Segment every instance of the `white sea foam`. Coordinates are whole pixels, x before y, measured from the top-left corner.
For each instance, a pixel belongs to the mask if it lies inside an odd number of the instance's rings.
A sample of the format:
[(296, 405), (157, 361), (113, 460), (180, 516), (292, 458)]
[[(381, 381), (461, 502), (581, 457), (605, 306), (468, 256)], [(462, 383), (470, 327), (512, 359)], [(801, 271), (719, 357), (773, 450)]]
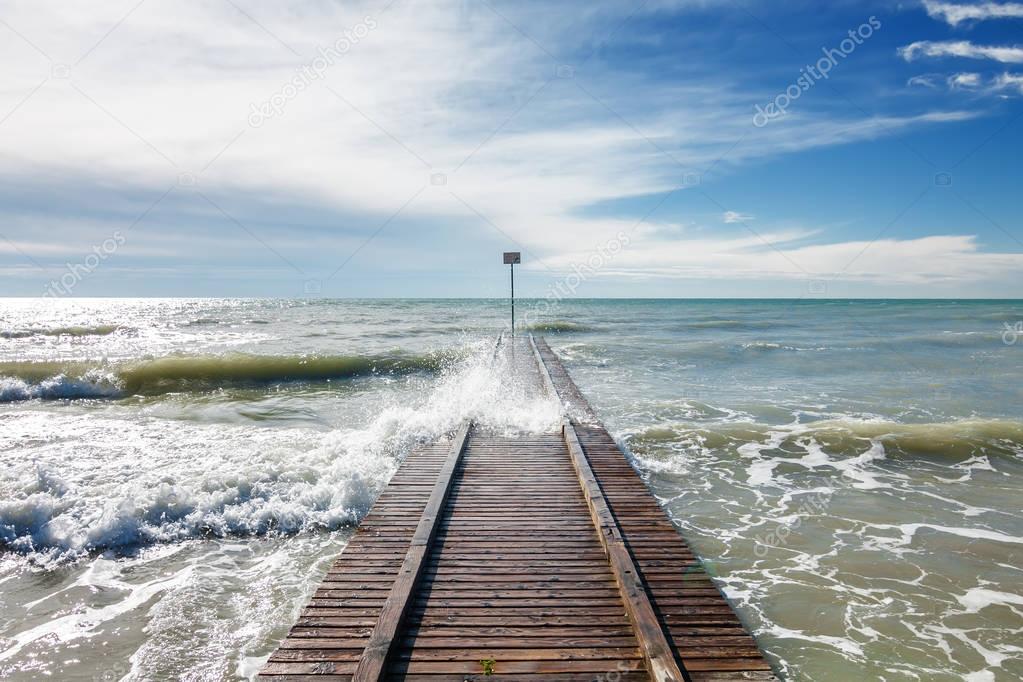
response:
[(258, 429), (251, 426), (153, 418), (124, 410), (115, 414), (71, 411), (64, 415), (32, 410), (6, 414), (0, 446), (35, 441), (35, 447), (3, 459), (7, 470), (0, 476), (0, 543), (44, 562), (79, 557), (94, 550), (215, 536), (292, 533), (314, 528), (332, 529), (360, 520), (410, 448), (446, 435), (467, 418), (500, 430), (544, 430), (553, 428), (561, 414), (557, 403), (505, 379), (503, 368), (490, 365), (489, 348), (480, 347), (476, 353), (446, 372), (423, 392), (382, 399), (364, 424), (327, 431), (307, 425)]
[(970, 613), (975, 613), (987, 607), (996, 605), (1015, 606), (1023, 606), (1023, 595), (984, 588), (971, 588), (966, 594), (955, 597)]
[(59, 374), (37, 383), (31, 383), (16, 377), (0, 377), (0, 403), (15, 402), (35, 399), (60, 400), (99, 398), (116, 398), (122, 395), (121, 381), (114, 375), (95, 369), (87, 372), (80, 377), (71, 377), (64, 374)]
[[(998, 481), (1017, 465), (1018, 422), (977, 420), (924, 424), (902, 424), (887, 418), (866, 419), (833, 413), (824, 407), (814, 420), (777, 425), (719, 419), (711, 426), (694, 419), (669, 425), (643, 414), (647, 428), (624, 440), (640, 450), (636, 458), (661, 500), (698, 549), (721, 559), (714, 578), (742, 611), (769, 652), (790, 652), (782, 671), (795, 678), (823, 670), (813, 659), (849, 661), (845, 670), (869, 669), (868, 678), (883, 671), (872, 663), (879, 649), (904, 646), (910, 640), (923, 654), (886, 662), (883, 670), (912, 679), (930, 679), (950, 672), (977, 680), (994, 679), (1018, 667), (1023, 651), (1013, 643), (1013, 631), (1023, 619), (1022, 599), (1002, 577), (957, 596), (947, 590), (947, 576), (1008, 567), (996, 558), (1009, 558), (1022, 541), (1012, 524), (1016, 515)], [(995, 496), (978, 495), (977, 486), (995, 483)], [(805, 602), (819, 605), (815, 613), (799, 606)], [(998, 625), (977, 627), (980, 618)], [(949, 552), (959, 552), (956, 562), (949, 563)], [(962, 478), (947, 477), (949, 471), (964, 474)], [(901, 628), (912, 636), (893, 636)]]
[(1023, 536), (1012, 535), (982, 528), (958, 527), (927, 523), (905, 523), (903, 524), (872, 524), (873, 528), (885, 530), (894, 530), (900, 532), (901, 536), (891, 541), (892, 546), (905, 546), (911, 543), (920, 530), (925, 529), (969, 539), (981, 539), (996, 542), (1012, 544), (1023, 544)]
[(126, 596), (107, 606), (96, 608), (86, 608), (70, 614), (47, 620), (35, 627), (19, 632), (7, 638), (13, 643), (0, 652), (0, 662), (14, 657), (26, 646), (34, 642), (44, 639), (63, 644), (77, 639), (94, 637), (101, 632), (97, 627), (135, 609), (162, 593), (173, 589), (188, 581), (191, 571), (187, 569), (175, 572), (172, 576), (156, 578), (141, 585), (132, 586), (118, 581), (99, 586), (108, 589), (122, 590)]

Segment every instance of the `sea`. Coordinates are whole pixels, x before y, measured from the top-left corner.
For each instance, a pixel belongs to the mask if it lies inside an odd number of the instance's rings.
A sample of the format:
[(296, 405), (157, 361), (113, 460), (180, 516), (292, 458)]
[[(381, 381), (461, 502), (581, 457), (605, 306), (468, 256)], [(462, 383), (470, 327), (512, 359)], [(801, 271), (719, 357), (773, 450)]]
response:
[[(508, 303), (500, 300), (0, 299), (0, 678), (14, 680), (243, 680), (256, 675), (405, 456), (469, 418), (510, 433), (550, 431), (560, 422), (559, 405), (544, 397), (524, 398), (492, 363), (495, 337), (508, 327)], [(1023, 301), (935, 300), (610, 300), (518, 301), (519, 332), (545, 336), (644, 480), (756, 637), (780, 677), (787, 680), (966, 680), (980, 682), (1023, 679)]]

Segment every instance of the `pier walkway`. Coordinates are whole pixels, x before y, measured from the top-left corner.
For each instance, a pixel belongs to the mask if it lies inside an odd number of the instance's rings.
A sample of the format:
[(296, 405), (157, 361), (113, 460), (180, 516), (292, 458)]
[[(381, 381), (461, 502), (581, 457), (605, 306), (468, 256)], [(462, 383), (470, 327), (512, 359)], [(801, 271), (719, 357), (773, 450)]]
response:
[(559, 398), (566, 412), (562, 431), (517, 437), (500, 436), (467, 422), (451, 439), (418, 449), (406, 459), (331, 569), (290, 633), (264, 668), (259, 679), (271, 682), (305, 679), (349, 681), (408, 680), (428, 682), (482, 680), (630, 682), (652, 680), (659, 682), (775, 679), (754, 641), (593, 412), (554, 353), (542, 338), (505, 338), (502, 351), (512, 354), (511, 370)]

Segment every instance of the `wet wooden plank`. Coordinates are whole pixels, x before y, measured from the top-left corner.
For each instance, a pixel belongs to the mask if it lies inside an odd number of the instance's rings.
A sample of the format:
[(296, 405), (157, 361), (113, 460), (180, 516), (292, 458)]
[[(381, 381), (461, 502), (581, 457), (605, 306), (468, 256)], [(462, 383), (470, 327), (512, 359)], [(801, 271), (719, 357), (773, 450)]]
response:
[[(618, 522), (612, 513), (600, 485), (593, 472), (571, 423), (567, 419), (562, 428), (563, 439), (574, 469), (585, 496), (599, 538), (609, 561), (622, 599), (628, 612), (651, 677), (656, 682), (684, 682), (685, 678), (649, 599), (634, 560), (624, 542)], [(531, 336), (531, 347), (536, 357), (545, 386), (556, 393), (556, 387)]]
[(416, 587), (424, 568), (424, 561), (437, 534), (438, 520), (444, 510), (452, 483), (453, 475), (463, 455), (473, 425), (468, 422), (461, 427), (452, 444), (445, 462), (437, 476), (436, 481), (413, 536), (405, 558), (383, 606), (373, 632), (361, 653), (353, 677), (353, 682), (377, 682), (383, 677), (387, 660), (393, 650), (401, 628), (412, 603)]

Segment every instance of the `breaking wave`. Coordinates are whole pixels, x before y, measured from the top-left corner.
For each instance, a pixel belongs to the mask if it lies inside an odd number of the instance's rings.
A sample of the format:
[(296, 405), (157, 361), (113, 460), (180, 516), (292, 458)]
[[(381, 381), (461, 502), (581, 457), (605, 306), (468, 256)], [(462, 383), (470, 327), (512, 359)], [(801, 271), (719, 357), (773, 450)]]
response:
[[(46, 565), (78, 560), (93, 552), (210, 537), (286, 534), (323, 529), (332, 530), (361, 520), (406, 454), (419, 444), (435, 441), (454, 431), (467, 418), (496, 431), (539, 432), (553, 429), (560, 419), (560, 405), (512, 379), (499, 358), (495, 366), (490, 346), (467, 353), (439, 373), (427, 390), (393, 394), (371, 410), (365, 424), (326, 431), (305, 426), (255, 430), (249, 426), (156, 419), (134, 420), (110, 416), (68, 414), (62, 428), (74, 431), (74, 457), (67, 457), (67, 444), (54, 435), (52, 419), (32, 410), (16, 413), (6, 424), (16, 424), (19, 437), (40, 444), (32, 457), (2, 458), (0, 470), (0, 546), (29, 556), (36, 563)], [(239, 372), (236, 366), (230, 377), (279, 376), (267, 370)], [(333, 373), (350, 365), (329, 360), (320, 371)], [(432, 362), (406, 362), (395, 367), (433, 367)], [(180, 376), (163, 368), (157, 377)]]
[(0, 331), (0, 338), (11, 339), (31, 338), (37, 336), (53, 337), (70, 336), (75, 337), (98, 336), (108, 336), (122, 329), (120, 325), (96, 325), (92, 326), (66, 326), (50, 328), (31, 328)]
[(593, 327), (583, 324), (569, 321), (553, 320), (555, 321), (539, 322), (525, 325), (521, 328), (525, 331), (544, 333), (577, 333), (594, 331)]
[(682, 330), (700, 330), (704, 329), (713, 330), (756, 330), (775, 329), (793, 326), (783, 321), (723, 319), (709, 319), (687, 322), (679, 326)]
[(113, 364), (41, 362), (0, 362), (0, 402), (36, 399), (113, 398), (133, 395), (156, 395), (171, 392), (212, 390), (226, 387), (351, 378), (374, 374), (405, 374), (419, 371), (436, 372), (455, 359), (456, 354), (439, 352), (421, 355), (397, 354), (382, 356), (315, 356), (309, 357), (265, 356), (249, 354), (233, 354), (214, 356), (175, 356)]
[(788, 441), (813, 440), (827, 452), (840, 456), (860, 456), (869, 447), (880, 446), (887, 457), (923, 457), (939, 461), (960, 462), (980, 454), (1016, 457), (1023, 455), (1023, 422), (1004, 420), (965, 420), (942, 423), (904, 423), (843, 419), (836, 419), (779, 427), (740, 421), (716, 424), (710, 428), (690, 428), (678, 426), (655, 427), (627, 436), (630, 445), (641, 447), (687, 440), (695, 442), (706, 448), (722, 448), (744, 443), (757, 443), (775, 440), (780, 447)]

